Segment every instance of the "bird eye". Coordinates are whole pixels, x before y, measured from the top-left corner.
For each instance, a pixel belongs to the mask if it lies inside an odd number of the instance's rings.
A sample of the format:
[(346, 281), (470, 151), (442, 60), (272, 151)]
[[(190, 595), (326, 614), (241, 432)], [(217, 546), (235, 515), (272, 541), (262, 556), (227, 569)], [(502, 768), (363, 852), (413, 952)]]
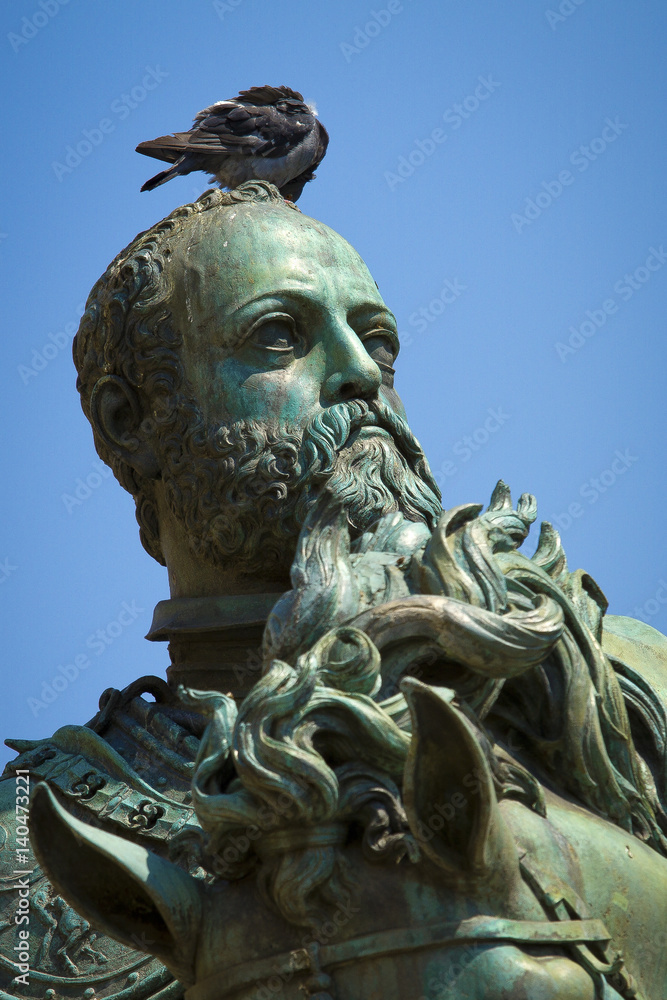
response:
[(278, 352), (287, 352), (293, 350), (298, 343), (298, 339), (292, 318), (285, 316), (274, 316), (268, 318), (254, 329), (250, 339), (255, 346)]

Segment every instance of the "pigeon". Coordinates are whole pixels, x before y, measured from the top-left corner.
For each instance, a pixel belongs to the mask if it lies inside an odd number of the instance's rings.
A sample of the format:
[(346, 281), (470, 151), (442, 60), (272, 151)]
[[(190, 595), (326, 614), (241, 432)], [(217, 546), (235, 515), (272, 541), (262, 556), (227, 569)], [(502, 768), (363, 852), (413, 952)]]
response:
[(240, 91), (236, 98), (215, 103), (197, 113), (191, 130), (141, 142), (135, 151), (174, 164), (145, 182), (140, 191), (152, 190), (177, 176), (200, 170), (210, 172), (212, 182), (217, 180), (222, 187), (233, 188), (250, 179), (260, 179), (274, 183), (286, 200), (297, 201), (306, 183), (314, 178), (314, 171), (325, 155), (328, 143), (328, 133), (317, 119), (315, 107), (305, 103), (301, 94), (285, 86), (275, 87), (267, 85)]

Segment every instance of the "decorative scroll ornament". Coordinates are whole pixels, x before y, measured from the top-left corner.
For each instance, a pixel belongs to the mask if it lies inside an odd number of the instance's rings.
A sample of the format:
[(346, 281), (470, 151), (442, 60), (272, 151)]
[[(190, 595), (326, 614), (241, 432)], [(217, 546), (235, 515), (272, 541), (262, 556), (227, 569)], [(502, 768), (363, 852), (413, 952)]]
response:
[[(372, 640), (381, 657), (380, 700), (395, 697), (392, 711), (399, 716), (404, 705), (397, 693), (401, 677), (411, 675), (449, 686), (506, 743), (518, 740), (563, 789), (663, 852), (667, 849), (664, 787), (657, 787), (634, 745), (621, 684), (599, 643), (606, 598), (587, 573), (569, 573), (558, 534), (547, 522), (542, 525), (538, 547), (531, 559), (518, 552), (536, 515), (536, 499), (524, 493), (514, 511), (508, 487), (500, 481), (485, 513), (479, 505), (465, 505), (445, 512), (430, 538), (417, 537), (410, 555), (398, 544), (394, 553), (373, 544), (370, 532), (352, 547), (346, 520), (339, 509), (322, 507), (305, 522), (292, 574), (293, 588), (275, 607), (265, 635), (265, 667), (277, 656), (292, 662), (333, 624), (353, 624)], [(386, 515), (374, 530), (379, 539), (400, 538), (401, 515)], [(649, 695), (641, 703), (651, 712)]]

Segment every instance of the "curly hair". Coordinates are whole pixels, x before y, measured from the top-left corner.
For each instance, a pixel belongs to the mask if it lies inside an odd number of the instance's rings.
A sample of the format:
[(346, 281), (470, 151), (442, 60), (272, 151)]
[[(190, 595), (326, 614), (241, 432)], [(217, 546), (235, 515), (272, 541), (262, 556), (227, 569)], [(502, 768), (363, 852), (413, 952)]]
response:
[(242, 202), (260, 205), (277, 205), (298, 211), (293, 204), (285, 201), (273, 185), (262, 181), (250, 181), (229, 192), (209, 190), (194, 202), (180, 207), (152, 228), (139, 234), (113, 261), (91, 291), (73, 345), (73, 359), (78, 373), (77, 384), (83, 410), (92, 425), (96, 450), (124, 488), (134, 497), (142, 545), (159, 563), (166, 564), (160, 545), (157, 518), (149, 481), (142, 477), (101, 438), (91, 418), (91, 401), (94, 387), (105, 376), (119, 376), (137, 392), (145, 413), (144, 431), (158, 424), (173, 439), (184, 438), (193, 418), (199, 418), (200, 414), (182, 367), (179, 351), (182, 344), (182, 332), (174, 327), (170, 307), (173, 281), (168, 264), (172, 242), (180, 237), (192, 219), (209, 210), (225, 210)]

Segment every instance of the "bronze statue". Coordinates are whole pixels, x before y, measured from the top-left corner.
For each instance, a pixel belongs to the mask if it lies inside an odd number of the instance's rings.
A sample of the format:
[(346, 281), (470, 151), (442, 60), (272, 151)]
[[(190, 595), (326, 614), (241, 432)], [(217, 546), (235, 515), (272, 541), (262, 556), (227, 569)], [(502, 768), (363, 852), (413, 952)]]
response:
[[(667, 959), (661, 935), (667, 918), (666, 641), (648, 626), (616, 618), (605, 628), (606, 598), (587, 573), (569, 571), (557, 533), (545, 523), (532, 559), (518, 552), (536, 516), (535, 499), (525, 493), (514, 508), (508, 488), (499, 482), (486, 509), (472, 503), (442, 511), (438, 490), (392, 385), (398, 341), (394, 321), (361, 259), (341, 237), (288, 204), (267, 183), (251, 182), (227, 194), (213, 190), (138, 237), (113, 263), (92, 291), (74, 346), (82, 401), (100, 454), (135, 498), (142, 543), (168, 569), (172, 598), (158, 605), (149, 638), (170, 642), (168, 681), (143, 677), (122, 692), (108, 689), (89, 725), (62, 728), (51, 739), (14, 744), (20, 756), (8, 767), (3, 808), (14, 810), (15, 774), (46, 782), (34, 795), (32, 845), (49, 878), (31, 857), (4, 866), (7, 887), (24, 864), (42, 916), (32, 927), (30, 974), (21, 980), (5, 903), (0, 940), (5, 992), (23, 996), (176, 997), (186, 988), (190, 1000), (212, 997), (463, 998), (663, 998), (667, 985)], [(80, 917), (56, 927), (57, 897), (65, 897)]]

